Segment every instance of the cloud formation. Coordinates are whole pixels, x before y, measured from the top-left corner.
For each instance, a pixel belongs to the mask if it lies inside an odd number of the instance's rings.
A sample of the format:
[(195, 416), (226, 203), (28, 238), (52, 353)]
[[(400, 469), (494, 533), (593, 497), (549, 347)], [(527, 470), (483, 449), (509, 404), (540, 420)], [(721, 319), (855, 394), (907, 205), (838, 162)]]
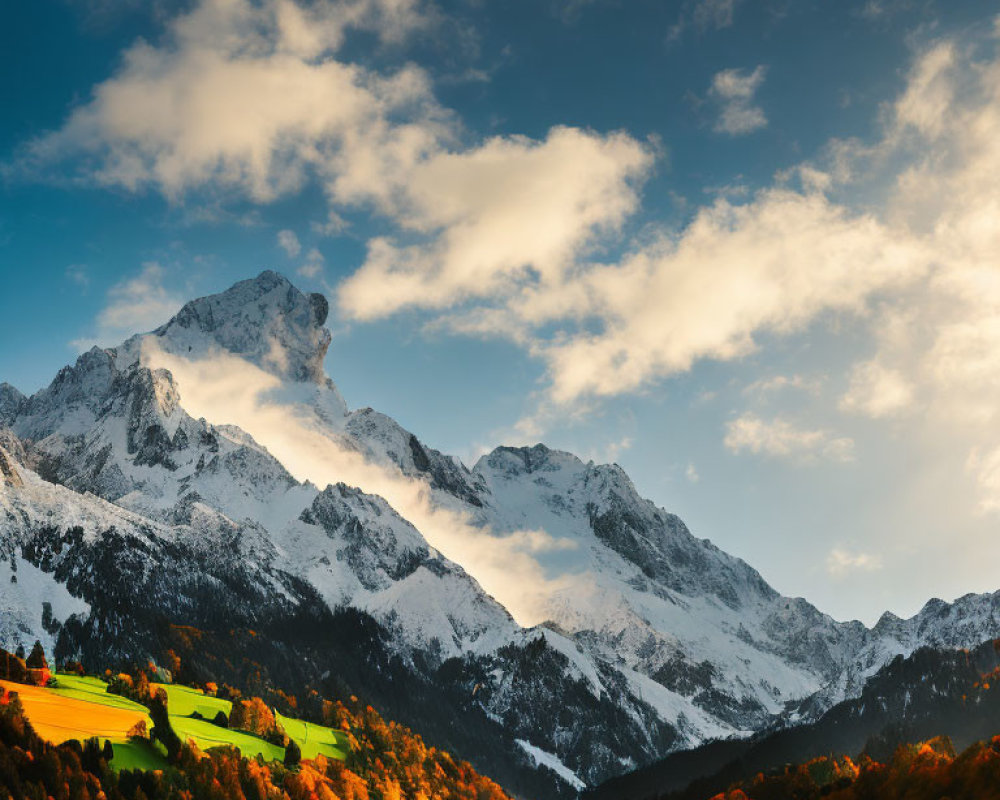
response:
[[(384, 76), (334, 58), (349, 28), (373, 29), (382, 38), (395, 39), (422, 22), (415, 3), (404, 0), (325, 0), (305, 6), (289, 0), (204, 0), (191, 11), (173, 20), (160, 47), (139, 40), (125, 51), (118, 73), (94, 88), (92, 100), (76, 109), (61, 129), (32, 141), (26, 150), (25, 163), (42, 165), (83, 156), (83, 178), (132, 190), (154, 187), (176, 201), (193, 188), (210, 186), (216, 192), (237, 190), (262, 203), (299, 188), (313, 171), (320, 170), (330, 182), (330, 191), (351, 202), (366, 194), (357, 187), (392, 170), (399, 159), (407, 161), (445, 135), (444, 112), (432, 99), (427, 76), (414, 66)], [(389, 120), (397, 114), (408, 121), (397, 124)]]
[(854, 459), (854, 441), (850, 438), (837, 435), (827, 429), (808, 429), (799, 427), (780, 417), (767, 421), (752, 413), (747, 413), (727, 423), (724, 444), (733, 453), (748, 452), (754, 454), (808, 462), (820, 459), (838, 462), (848, 462)]
[(880, 557), (865, 552), (852, 552), (844, 548), (836, 547), (829, 552), (826, 563), (828, 573), (834, 577), (843, 577), (851, 573), (860, 572), (870, 572), (880, 570), (883, 565)]
[(95, 345), (108, 346), (116, 344), (134, 333), (147, 330), (167, 320), (180, 309), (184, 302), (182, 295), (166, 288), (163, 282), (165, 275), (163, 268), (156, 262), (146, 262), (138, 274), (117, 283), (108, 290), (106, 304), (97, 317), (96, 331), (91, 335), (75, 339), (69, 344), (80, 353)]
[(284, 229), (278, 232), (277, 237), (278, 245), (290, 259), (298, 256), (301, 251), (301, 244), (297, 236), (294, 231), (288, 229)]
[(994, 434), (1000, 422), (1000, 409), (996, 401), (1000, 387), (1000, 275), (996, 256), (1000, 251), (1000, 186), (994, 178), (1000, 168), (1000, 58), (997, 53), (997, 29), (991, 41), (977, 43), (942, 41), (927, 49), (913, 65), (906, 89), (890, 109), (885, 136), (874, 148), (848, 142), (838, 149), (838, 161), (846, 175), (862, 175), (901, 161), (905, 167), (890, 175), (886, 217), (894, 221), (897, 238), (924, 239), (934, 264), (924, 280), (877, 305), (871, 321), (875, 347), (868, 357), (855, 366), (840, 407), (875, 418), (906, 416), (925, 436), (946, 438), (948, 448), (965, 448), (964, 464), (980, 488), (981, 508), (986, 511), (1000, 511), (1000, 435)]
[(308, 278), (315, 278), (322, 273), (325, 262), (325, 258), (317, 248), (313, 247), (306, 254), (305, 260), (297, 269), (298, 274)]
[(766, 77), (767, 68), (759, 64), (751, 73), (736, 69), (726, 69), (715, 74), (708, 94), (719, 106), (719, 116), (714, 126), (714, 130), (736, 136), (750, 133), (767, 126), (767, 119), (762, 109), (754, 103), (754, 96)]
[(370, 241), (367, 261), (338, 290), (340, 308), (351, 318), (366, 320), (386, 316), (406, 307), (445, 308), (466, 300), (509, 295), (525, 284), (565, 287), (577, 258), (597, 234), (615, 229), (638, 206), (636, 184), (652, 164), (649, 150), (623, 133), (602, 137), (570, 127), (553, 128), (543, 142), (520, 138), (496, 138), (469, 152), (436, 154), (415, 167), (405, 188), (401, 220), (413, 231), (432, 234), (427, 241), (402, 247), (387, 239)]

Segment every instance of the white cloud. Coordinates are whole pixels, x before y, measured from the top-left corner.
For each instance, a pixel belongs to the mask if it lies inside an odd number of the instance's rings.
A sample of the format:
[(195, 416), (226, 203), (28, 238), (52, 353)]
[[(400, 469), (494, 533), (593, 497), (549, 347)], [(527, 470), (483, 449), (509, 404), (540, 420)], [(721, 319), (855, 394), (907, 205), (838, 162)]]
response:
[(699, 482), (700, 476), (694, 464), (689, 462), (685, 470), (685, 476), (689, 482), (693, 484)]
[[(632, 447), (633, 439), (629, 436), (624, 436), (619, 439), (608, 442), (602, 446), (590, 449), (580, 453), (580, 457), (584, 460), (593, 461), (597, 463), (617, 463), (621, 455)], [(503, 436), (498, 439), (504, 442), (511, 441), (509, 437)], [(532, 438), (537, 441), (538, 436), (524, 438), (525, 444)]]
[(828, 553), (826, 564), (828, 573), (834, 577), (843, 577), (851, 573), (860, 572), (872, 572), (882, 569), (882, 560), (878, 556), (862, 552), (852, 552), (843, 548), (835, 547)]
[(713, 128), (718, 132), (723, 132), (734, 136), (750, 133), (767, 125), (767, 119), (762, 109), (753, 103), (756, 92), (765, 79), (767, 67), (759, 65), (750, 73), (737, 69), (728, 69), (718, 72), (713, 78), (709, 94), (719, 105), (719, 116)]
[(330, 236), (335, 236), (343, 232), (349, 227), (349, 223), (335, 211), (331, 209), (328, 211), (326, 220), (322, 222), (315, 221), (311, 223), (311, 229), (316, 235), (329, 237)]
[(81, 155), (86, 179), (135, 190), (151, 185), (177, 201), (193, 188), (236, 189), (264, 202), (300, 187), (309, 175), (317, 171), (329, 177), (332, 193), (350, 202), (370, 195), (358, 188), (371, 179), (385, 180), (401, 160), (405, 164), (434, 143), (447, 137), (446, 115), (431, 97), (427, 75), (411, 65), (386, 76), (334, 59), (348, 28), (370, 28), (386, 39), (399, 39), (408, 28), (423, 24), (417, 3), (404, 0), (320, 0), (305, 6), (291, 0), (205, 0), (174, 20), (159, 47), (139, 40), (125, 52), (117, 74), (93, 88), (93, 99), (76, 109), (61, 129), (30, 142), (25, 159), (40, 166)]
[(854, 460), (854, 443), (852, 439), (835, 435), (830, 430), (801, 428), (780, 417), (767, 421), (749, 412), (727, 423), (724, 444), (733, 454), (747, 451), (754, 454), (805, 461), (821, 459), (839, 462), (848, 462)]
[(184, 301), (179, 293), (169, 290), (164, 285), (165, 271), (157, 262), (146, 262), (139, 273), (116, 284), (107, 292), (107, 302), (96, 318), (96, 331), (91, 335), (75, 339), (69, 344), (81, 353), (94, 345), (109, 346), (118, 343), (132, 334), (147, 331), (166, 321), (180, 309)]
[(323, 255), (317, 248), (311, 248), (306, 255), (305, 261), (297, 270), (298, 274), (308, 278), (315, 278), (322, 272), (325, 262)]
[(819, 391), (822, 381), (817, 378), (808, 378), (800, 374), (788, 375), (779, 374), (754, 381), (743, 389), (744, 394), (763, 398), (789, 390), (803, 391), (811, 393), (815, 393)]
[(848, 390), (841, 399), (840, 404), (842, 409), (866, 414), (872, 417), (884, 417), (896, 414), (910, 406), (914, 398), (914, 391), (912, 386), (900, 372), (887, 368), (875, 361), (870, 361), (855, 365), (853, 369)]
[[(1000, 290), (1000, 186), (994, 178), (1000, 169), (1000, 64), (995, 41), (986, 43), (942, 41), (927, 49), (914, 63), (905, 91), (886, 111), (886, 135), (873, 147), (842, 145), (837, 152), (846, 175), (888, 172), (889, 192), (886, 217), (892, 220), (898, 239), (923, 237), (935, 263), (926, 278), (876, 306), (871, 322), (875, 345), (872, 353), (854, 367), (840, 407), (876, 418), (907, 414), (907, 425), (941, 452), (948, 451), (968, 470), (979, 488), (981, 508), (1000, 512), (1000, 434), (993, 433), (1000, 428)], [(900, 163), (905, 167), (892, 173), (891, 165)]]
[(384, 498), (425, 536), (430, 545), (461, 565), (523, 625), (543, 622), (545, 598), (579, 578), (572, 573), (549, 579), (538, 558), (542, 554), (576, 550), (576, 542), (537, 530), (523, 530), (501, 535), (476, 526), (468, 514), (434, 505), (427, 482), (405, 476), (396, 468), (368, 462), (355, 448), (338, 440), (328, 423), (321, 421), (307, 404), (300, 404), (293, 398), (277, 397), (278, 378), (234, 355), (221, 351), (193, 361), (163, 352), (152, 337), (143, 341), (143, 364), (169, 370), (177, 383), (185, 410), (195, 417), (203, 417), (212, 423), (237, 425), (268, 449), (297, 479), (323, 486), (340, 481)]
[[(238, 192), (262, 203), (296, 190), (310, 179), (320, 181), (333, 207), (319, 230), (332, 233), (344, 223), (336, 208), (361, 206), (387, 216), (396, 226), (396, 235), (370, 240), (365, 264), (340, 288), (338, 298), (345, 315), (370, 320), (406, 307), (441, 308), (471, 297), (490, 298), (537, 279), (562, 286), (580, 256), (605, 235), (616, 230), (638, 205), (638, 189), (653, 164), (655, 148), (622, 133), (603, 134), (567, 127), (554, 127), (543, 140), (507, 135), (464, 147), (459, 144), (460, 125), (434, 98), (428, 75), (413, 64), (387, 75), (337, 59), (346, 28), (370, 26), (386, 36), (420, 22), (417, 4), (401, 0), (321, 0), (305, 6), (290, 0), (203, 0), (193, 10), (174, 19), (162, 44), (139, 41), (127, 49), (119, 72), (94, 88), (92, 99), (75, 110), (61, 129), (29, 143), (26, 160), (42, 167), (67, 158), (81, 165), (86, 179), (133, 190), (152, 186), (178, 202), (192, 191)], [(396, 20), (388, 33), (375, 20)], [(315, 258), (303, 268), (316, 273)]]
[(472, 152), (435, 154), (415, 167), (404, 192), (401, 218), (408, 228), (433, 235), (429, 242), (402, 247), (384, 238), (371, 241), (365, 264), (341, 285), (338, 298), (342, 311), (356, 319), (373, 319), (408, 307), (443, 308), (467, 299), (508, 295), (520, 285), (537, 280), (544, 285), (563, 286), (577, 258), (598, 233), (616, 229), (638, 204), (636, 185), (651, 165), (651, 152), (630, 137), (618, 133), (604, 137), (571, 128), (553, 128), (541, 143), (522, 138), (494, 138)]
[(286, 254), (290, 258), (296, 258), (301, 251), (301, 244), (297, 236), (293, 230), (285, 229), (278, 232), (277, 237), (278, 245)]
[(722, 200), (702, 210), (677, 238), (666, 238), (611, 266), (594, 266), (565, 287), (560, 297), (550, 299), (554, 291), (543, 286), (511, 302), (512, 311), (523, 318), (543, 308), (551, 319), (571, 312), (604, 320), (603, 330), (535, 345), (535, 351), (549, 362), (553, 395), (558, 402), (569, 402), (580, 396), (607, 396), (637, 390), (654, 378), (685, 371), (698, 359), (732, 360), (754, 350), (756, 332), (788, 333), (800, 329), (826, 311), (861, 312), (870, 293), (907, 282), (927, 269), (927, 257), (918, 242), (897, 239), (872, 216), (852, 214), (820, 194), (770, 188), (742, 206)]

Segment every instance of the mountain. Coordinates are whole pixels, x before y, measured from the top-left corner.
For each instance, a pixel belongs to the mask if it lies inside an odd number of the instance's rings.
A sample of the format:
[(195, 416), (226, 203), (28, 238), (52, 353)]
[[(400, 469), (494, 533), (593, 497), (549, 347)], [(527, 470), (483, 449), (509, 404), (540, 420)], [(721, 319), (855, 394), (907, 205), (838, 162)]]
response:
[[(191, 626), (221, 637), (233, 627), (267, 633), (271, 652), (256, 653), (254, 659), (275, 672), (289, 669), (287, 651), (296, 654), (292, 688), (323, 679), (338, 664), (334, 677), (353, 676), (342, 689), (375, 699), (456, 752), (482, 742), (473, 758), (514, 787), (559, 791), (550, 778), (518, 778), (518, 770), (535, 773), (536, 759), (559, 761), (522, 745), (543, 731), (570, 758), (598, 773), (615, 771), (628, 755), (669, 748), (675, 733), (607, 669), (590, 663), (573, 644), (548, 629), (524, 630), (458, 566), (427, 545), (422, 535), (381, 498), (338, 483), (321, 489), (298, 481), (252, 437), (235, 427), (212, 425), (185, 412), (181, 391), (169, 372), (144, 366), (140, 336), (115, 349), (92, 349), (58, 374), (50, 386), (18, 404), (0, 452), (5, 478), (0, 497), (5, 575), (19, 590), (4, 599), (2, 641), (12, 646), (39, 638), (61, 657), (80, 655), (90, 662), (140, 661), (150, 654), (161, 655), (169, 624)], [(312, 406), (326, 415), (347, 414), (334, 386), (314, 370), (330, 337), (320, 332), (326, 306), (271, 273), (217, 297), (196, 301), (151, 335), (163, 351), (191, 352), (222, 348), (285, 377), (291, 390), (312, 393)], [(422, 468), (443, 459), (408, 440)], [(590, 732), (573, 732), (577, 720), (590, 720)], [(263, 348), (261, 332), (281, 346)]]
[(804, 763), (821, 757), (846, 755), (854, 759), (862, 753), (877, 761), (888, 761), (899, 746), (947, 736), (958, 750), (982, 740), (988, 741), (1000, 732), (1000, 683), (1000, 641), (987, 641), (972, 650), (921, 648), (908, 657), (898, 656), (871, 677), (859, 697), (836, 704), (814, 722), (793, 728), (764, 733), (747, 739), (713, 743), (673, 755), (633, 773), (612, 780), (585, 793), (584, 800), (644, 800), (661, 797), (676, 800), (704, 800), (734, 783), (762, 772), (769, 774), (789, 764)]
[[(950, 606), (935, 600), (910, 621), (886, 616), (873, 628), (835, 621), (800, 598), (783, 598), (750, 565), (693, 536), (680, 519), (641, 497), (618, 465), (596, 465), (543, 446), (495, 449), (471, 468), (426, 445), (392, 419), (369, 408), (351, 410), (322, 368), (330, 339), (325, 298), (301, 292), (273, 271), (191, 302), (162, 327), (111, 348), (89, 350), (32, 397), (0, 385), (0, 579), (17, 586), (0, 601), (0, 644), (8, 649), (40, 639), (60, 656), (126, 664), (181, 651), (195, 680), (264, 675), (291, 692), (317, 685), (342, 694), (355, 692), (520, 793), (557, 796), (705, 741), (818, 718), (836, 702), (859, 695), (867, 679), (893, 658), (927, 644), (966, 647), (1000, 633), (995, 596), (968, 596)], [(545, 624), (524, 628), (464, 568), (434, 547), (435, 524), (488, 542), (540, 532), (572, 554), (573, 565), (540, 597)], [(560, 552), (537, 559), (556, 572)], [(328, 475), (318, 487), (306, 477)]]

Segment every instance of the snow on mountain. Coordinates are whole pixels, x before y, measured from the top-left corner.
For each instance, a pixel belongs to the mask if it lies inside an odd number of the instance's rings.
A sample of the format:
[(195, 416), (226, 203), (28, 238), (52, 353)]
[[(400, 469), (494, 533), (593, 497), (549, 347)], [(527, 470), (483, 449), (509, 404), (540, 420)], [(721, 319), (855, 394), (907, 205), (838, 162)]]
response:
[[(234, 525), (256, 532), (261, 544), (253, 556), (278, 569), (310, 578), (333, 608), (349, 605), (365, 609), (398, 632), (400, 642), (418, 649), (432, 648), (442, 656), (455, 656), (477, 641), (507, 642), (518, 628), (504, 609), (484, 595), (462, 569), (430, 550), (422, 536), (381, 499), (342, 486), (323, 491), (295, 480), (268, 452), (241, 430), (215, 427), (190, 417), (182, 407), (180, 394), (169, 373), (150, 370), (115, 353), (94, 349), (59, 374), (54, 384), (29, 400), (13, 431), (29, 440), (31, 456), (40, 472), (67, 489), (94, 494), (161, 524), (188, 526), (197, 531), (202, 542)], [(62, 519), (62, 528), (77, 523)]]
[(744, 733), (775, 724), (816, 718), (835, 703), (859, 695), (868, 679), (898, 655), (908, 656), (921, 647), (968, 648), (1000, 634), (1000, 595), (967, 595), (950, 604), (932, 599), (916, 616), (904, 621), (888, 613), (870, 630), (858, 622), (836, 622), (803, 599), (780, 596), (754, 569), (705, 540), (694, 538), (680, 519), (640, 497), (626, 474), (616, 465), (585, 463), (573, 455), (537, 445), (529, 448), (499, 448), (478, 460), (468, 484), (480, 487), (473, 508), (483, 525), (498, 533), (531, 525), (576, 542), (588, 561), (583, 578), (550, 595), (546, 611), (552, 627), (569, 635), (597, 660), (615, 664), (646, 688), (640, 694), (667, 719), (684, 722), (692, 741)]
[(572, 455), (538, 445), (531, 448), (500, 448), (483, 457), (472, 471), (484, 487), (479, 494), (479, 518), (497, 532), (519, 529), (529, 524), (578, 542), (586, 558), (586, 577), (551, 595), (546, 610), (554, 627), (569, 634), (593, 655), (650, 679), (660, 687), (661, 709), (667, 718), (705, 719), (693, 732), (698, 739), (756, 729), (783, 710), (785, 704), (816, 692), (834, 676), (863, 630), (859, 623), (838, 624), (803, 601), (781, 597), (747, 564), (692, 536), (679, 519), (640, 497), (619, 466), (587, 464)]

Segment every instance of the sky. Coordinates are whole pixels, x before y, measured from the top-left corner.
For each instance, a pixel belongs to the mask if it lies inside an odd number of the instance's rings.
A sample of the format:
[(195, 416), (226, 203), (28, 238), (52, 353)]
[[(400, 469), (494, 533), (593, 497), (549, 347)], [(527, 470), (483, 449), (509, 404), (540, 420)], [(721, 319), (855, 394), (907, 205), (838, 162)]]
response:
[(835, 617), (873, 622), (886, 610), (910, 616), (930, 598), (1000, 589), (1000, 180), (1000, 15), (992, 3), (926, 0), (508, 0), (184, 0), (40, 0), (8, 5), (0, 31), (0, 378), (31, 394), (93, 343), (108, 347), (165, 321), (185, 302), (271, 268), (330, 299), (333, 342), (325, 366), (351, 407), (372, 406), (468, 465), (497, 444), (545, 444), (626, 468), (642, 494), (681, 516), (694, 533), (747, 560), (782, 593), (804, 597)]

